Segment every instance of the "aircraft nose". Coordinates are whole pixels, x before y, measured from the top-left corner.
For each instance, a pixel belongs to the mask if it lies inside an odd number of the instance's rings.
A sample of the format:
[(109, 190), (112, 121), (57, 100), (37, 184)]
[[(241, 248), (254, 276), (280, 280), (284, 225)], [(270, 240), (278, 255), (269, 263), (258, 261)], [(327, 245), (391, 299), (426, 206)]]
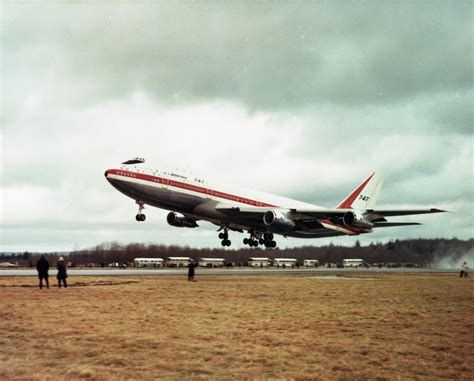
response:
[(107, 177), (109, 173), (109, 172), (107, 169), (104, 174), (105, 177)]

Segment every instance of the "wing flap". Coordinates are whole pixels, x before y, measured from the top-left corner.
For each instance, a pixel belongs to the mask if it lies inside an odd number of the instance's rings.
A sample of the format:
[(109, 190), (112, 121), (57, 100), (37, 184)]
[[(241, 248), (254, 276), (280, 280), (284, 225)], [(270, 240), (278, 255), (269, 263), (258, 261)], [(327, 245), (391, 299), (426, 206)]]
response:
[(375, 223), (374, 224), (374, 228), (389, 227), (410, 226), (415, 225), (421, 225), (421, 223), (413, 222), (377, 222)]
[(339, 225), (337, 225), (327, 220), (325, 221), (320, 221), (320, 224), (327, 229), (335, 231), (341, 233), (349, 235), (357, 235), (361, 232), (358, 232), (352, 229)]

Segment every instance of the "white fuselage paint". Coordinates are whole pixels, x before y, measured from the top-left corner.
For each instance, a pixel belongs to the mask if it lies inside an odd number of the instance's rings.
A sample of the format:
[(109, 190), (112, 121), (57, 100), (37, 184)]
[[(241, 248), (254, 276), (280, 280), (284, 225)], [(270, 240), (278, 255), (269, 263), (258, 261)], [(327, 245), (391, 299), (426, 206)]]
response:
[(274, 228), (265, 227), (262, 221), (253, 226), (249, 226), (248, 222), (239, 218), (232, 220), (225, 214), (215, 209), (218, 204), (243, 208), (247, 206), (264, 208), (268, 210), (281, 208), (286, 209), (296, 209), (301, 208), (320, 209), (321, 207), (308, 203), (263, 192), (227, 186), (211, 184), (200, 178), (174, 171), (169, 172), (140, 168), (136, 166), (125, 166), (120, 169), (108, 169), (105, 175), (108, 181), (117, 189), (129, 197), (139, 202), (175, 212), (200, 220), (206, 220), (218, 225), (227, 224), (238, 229), (247, 230), (251, 228), (268, 230), (289, 236), (304, 237), (310, 238), (325, 236), (326, 229), (322, 228), (318, 231), (280, 231)]

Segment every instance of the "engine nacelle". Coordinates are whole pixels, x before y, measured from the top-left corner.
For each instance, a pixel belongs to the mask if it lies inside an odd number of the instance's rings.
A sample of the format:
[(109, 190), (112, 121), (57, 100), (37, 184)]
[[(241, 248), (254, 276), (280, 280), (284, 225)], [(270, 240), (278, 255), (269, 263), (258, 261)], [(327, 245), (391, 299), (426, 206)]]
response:
[(277, 227), (290, 229), (295, 227), (295, 222), (288, 216), (288, 212), (277, 210), (270, 210), (265, 213), (263, 217), (263, 221), (265, 225), (269, 226), (273, 226)]
[(343, 216), (343, 221), (344, 225), (348, 227), (352, 227), (364, 229), (372, 229), (374, 225), (369, 221), (365, 218), (363, 214), (357, 211), (348, 211), (350, 212), (346, 212)]
[(175, 212), (170, 212), (167, 216), (167, 221), (169, 225), (177, 227), (182, 227), (193, 228), (198, 227), (198, 226), (195, 220), (186, 218), (185, 216)]

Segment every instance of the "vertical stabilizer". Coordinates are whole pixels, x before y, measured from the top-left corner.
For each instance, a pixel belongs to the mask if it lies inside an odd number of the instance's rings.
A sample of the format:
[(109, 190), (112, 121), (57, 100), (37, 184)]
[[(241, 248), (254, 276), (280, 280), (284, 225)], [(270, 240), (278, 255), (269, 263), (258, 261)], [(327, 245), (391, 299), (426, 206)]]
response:
[(362, 183), (348, 196), (336, 207), (339, 209), (349, 209), (349, 208), (361, 210), (372, 209), (374, 208), (377, 198), (382, 186), (383, 182), (383, 174), (375, 172)]

